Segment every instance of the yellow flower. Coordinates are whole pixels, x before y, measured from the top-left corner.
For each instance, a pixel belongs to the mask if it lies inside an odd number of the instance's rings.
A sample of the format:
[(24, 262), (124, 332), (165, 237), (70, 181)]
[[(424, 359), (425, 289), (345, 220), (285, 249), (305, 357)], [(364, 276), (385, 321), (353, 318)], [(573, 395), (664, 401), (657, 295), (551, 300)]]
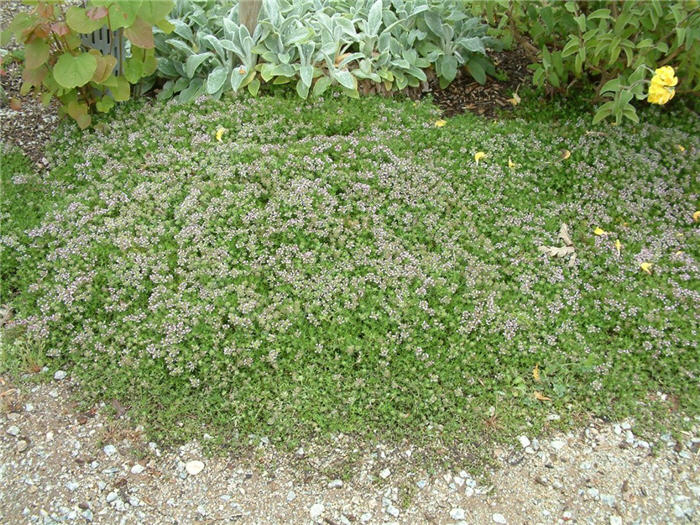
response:
[(685, 152), (685, 147), (679, 144), (677, 144), (676, 147), (680, 152)]
[(439, 120), (438, 120), (434, 123), (435, 127), (442, 127), (446, 125), (446, 121), (441, 119)]
[(517, 165), (512, 161), (510, 157), (509, 156), (508, 163), (508, 167), (512, 169), (516, 167)]
[(700, 221), (700, 210), (699, 210), (693, 213), (693, 220), (696, 222)]
[(562, 151), (561, 156), (561, 160), (566, 160), (570, 158), (571, 154), (571, 152), (567, 149), (566, 149)]
[(641, 271), (642, 270), (651, 276), (651, 268), (653, 265), (653, 264), (648, 262), (644, 262), (640, 264)]
[(474, 155), (474, 159), (478, 165), (479, 161), (487, 156), (485, 152), (481, 151), (479, 151)]
[(671, 88), (666, 87), (662, 85), (652, 83), (649, 88), (649, 91), (647, 99), (649, 103), (663, 105), (667, 103), (675, 94), (675, 90)]
[(228, 131), (224, 128), (222, 127), (219, 127), (216, 132), (216, 140), (220, 142), (222, 141), (222, 137), (225, 132)]
[(676, 86), (678, 82), (678, 78), (675, 76), (675, 72), (672, 66), (664, 66), (663, 67), (656, 69), (654, 76), (652, 79), (652, 84), (655, 80), (666, 86)]
[(594, 231), (594, 234), (598, 236), (608, 235), (606, 234), (609, 233), (599, 227), (596, 227)]
[(618, 238), (618, 240), (615, 241), (615, 246), (619, 257), (621, 250), (621, 243)]

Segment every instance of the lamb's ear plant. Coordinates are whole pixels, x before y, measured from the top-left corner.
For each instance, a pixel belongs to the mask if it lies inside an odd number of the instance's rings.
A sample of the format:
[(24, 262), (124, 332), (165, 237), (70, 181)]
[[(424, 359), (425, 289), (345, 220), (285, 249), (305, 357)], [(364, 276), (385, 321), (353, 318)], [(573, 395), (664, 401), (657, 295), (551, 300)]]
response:
[[(0, 43), (4, 46), (12, 36), (24, 47), (23, 82), (19, 93), (26, 95), (33, 90), (46, 106), (54, 97), (60, 102), (63, 112), (73, 118), (82, 129), (91, 125), (91, 111), (107, 112), (118, 102), (130, 99), (131, 85), (152, 74), (157, 69), (152, 28), (156, 25), (167, 32), (172, 28), (165, 18), (173, 6), (172, 0), (89, 0), (85, 7), (58, 0), (24, 0), (34, 8), (28, 12), (20, 12), (3, 33)], [(119, 39), (123, 39), (129, 56), (116, 57), (86, 46), (81, 36), (90, 34), (104, 26)], [(122, 75), (115, 74), (118, 65)]]

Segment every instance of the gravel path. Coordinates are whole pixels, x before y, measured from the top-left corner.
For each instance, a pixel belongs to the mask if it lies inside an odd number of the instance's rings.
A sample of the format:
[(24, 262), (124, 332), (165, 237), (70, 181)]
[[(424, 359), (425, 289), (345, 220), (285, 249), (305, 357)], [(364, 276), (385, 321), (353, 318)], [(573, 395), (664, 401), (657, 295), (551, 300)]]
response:
[[(700, 422), (677, 442), (667, 435), (650, 442), (636, 437), (633, 422), (609, 423), (593, 422), (579, 432), (555, 435), (539, 443), (532, 437), (522, 436), (512, 446), (494, 450), (495, 468), (487, 482), (472, 479), (466, 472), (423, 471), (410, 446), (399, 449), (379, 445), (370, 450), (360, 450), (348, 437), (339, 437), (333, 449), (306, 444), (295, 452), (278, 452), (263, 440), (244, 457), (207, 457), (196, 442), (166, 452), (155, 443), (146, 443), (140, 429), (131, 423), (127, 414), (116, 420), (107, 416), (104, 404), (81, 414), (69, 400), (75, 387), (61, 372), (50, 383), (14, 385), (0, 377), (0, 523), (97, 523), (101, 524), (232, 523), (310, 523), (341, 524), (356, 523), (507, 524), (564, 523), (698, 523), (700, 519), (700, 486), (698, 457)], [(354, 458), (340, 479), (333, 479), (341, 469), (331, 467), (341, 458)], [(469, 470), (469, 459), (464, 457), (464, 470)]]

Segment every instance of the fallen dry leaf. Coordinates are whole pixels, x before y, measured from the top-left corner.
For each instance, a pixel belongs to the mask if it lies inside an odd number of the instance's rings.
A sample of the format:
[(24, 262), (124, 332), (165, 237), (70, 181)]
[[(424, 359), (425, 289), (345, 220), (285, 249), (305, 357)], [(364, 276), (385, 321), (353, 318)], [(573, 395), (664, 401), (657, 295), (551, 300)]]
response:
[(558, 239), (562, 240), (567, 246), (573, 246), (573, 243), (570, 237), (567, 223), (562, 223), (558, 237)]
[(20, 111), (21, 107), (22, 107), (22, 103), (18, 98), (12, 97), (9, 101), (9, 105), (12, 110), (16, 111)]
[(570, 158), (571, 154), (571, 152), (567, 149), (566, 149), (562, 151), (561, 156), (561, 160), (566, 160)]
[(508, 99), (508, 103), (509, 101), (513, 106), (517, 106), (521, 101), (521, 99), (518, 94), (517, 92), (514, 92), (512, 98)]
[(538, 391), (534, 391), (534, 396), (537, 400), (542, 401), (551, 401), (551, 398), (550, 398)]

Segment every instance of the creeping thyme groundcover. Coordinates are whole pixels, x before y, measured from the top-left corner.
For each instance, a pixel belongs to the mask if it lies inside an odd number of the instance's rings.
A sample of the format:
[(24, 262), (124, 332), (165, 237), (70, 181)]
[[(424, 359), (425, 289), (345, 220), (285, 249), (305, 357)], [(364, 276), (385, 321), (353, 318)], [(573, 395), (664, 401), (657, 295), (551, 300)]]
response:
[[(587, 114), (521, 109), (522, 118), (491, 122), (467, 115), (443, 120), (432, 104), (373, 99), (351, 100), (331, 96), (311, 102), (282, 98), (199, 100), (189, 105), (132, 103), (119, 109), (112, 120), (82, 134), (65, 125), (49, 152), (50, 171), (41, 175), (8, 160), (14, 153), (5, 147), (3, 168), (2, 299), (15, 313), (3, 348), (11, 361), (33, 349), (51, 369), (68, 366), (96, 396), (124, 400), (156, 428), (220, 429), (284, 439), (313, 432), (343, 431), (366, 435), (455, 435), (484, 430), (486, 417), (500, 417), (500, 428), (513, 433), (524, 424), (543, 426), (552, 412), (566, 421), (582, 413), (641, 416), (670, 410), (697, 411), (698, 333), (698, 188), (700, 128), (696, 114), (684, 109), (647, 108), (642, 124), (592, 128)], [(566, 257), (551, 256), (546, 247), (571, 246)], [(565, 223), (567, 243), (558, 236)]]

